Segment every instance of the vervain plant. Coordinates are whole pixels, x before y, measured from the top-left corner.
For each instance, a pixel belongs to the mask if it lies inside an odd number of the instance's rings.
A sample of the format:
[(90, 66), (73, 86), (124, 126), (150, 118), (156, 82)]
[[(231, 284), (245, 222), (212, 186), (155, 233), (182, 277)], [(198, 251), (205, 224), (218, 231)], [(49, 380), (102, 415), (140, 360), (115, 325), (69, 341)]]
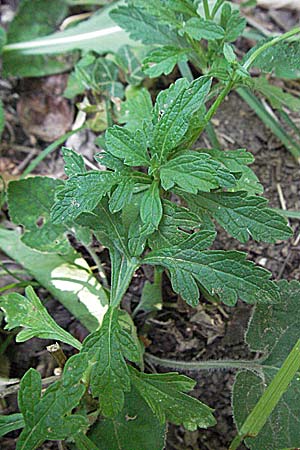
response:
[[(206, 19), (201, 19), (190, 1), (165, 2), (170, 6), (167, 19), (159, 16), (161, 2), (134, 2), (129, 4), (136, 26), (155, 25), (146, 12), (157, 18), (157, 35), (173, 39), (190, 52), (198, 63), (203, 51), (193, 44), (193, 33), (204, 32), (209, 44), (205, 58), (211, 57), (211, 65), (206, 74), (190, 83), (184, 78), (179, 79), (167, 89), (159, 93), (154, 106), (147, 90), (141, 89), (123, 105), (121, 121), (126, 125), (109, 127), (103, 139), (97, 139), (103, 150), (94, 157), (105, 170), (87, 170), (82, 156), (67, 148), (63, 149), (67, 181), (41, 177), (9, 182), (7, 197), (10, 217), (15, 224), (23, 226), (22, 240), (25, 245), (45, 254), (59, 254), (72, 258), (68, 236), (72, 235), (88, 245), (92, 235), (109, 250), (111, 265), (110, 289), (107, 284), (101, 298), (102, 316), (98, 328), (81, 343), (55, 323), (30, 286), (25, 297), (15, 293), (1, 297), (0, 306), (4, 311), (8, 329), (23, 328), (17, 336), (18, 343), (34, 337), (56, 340), (72, 346), (78, 353), (61, 365), (64, 372), (42, 393), (43, 380), (35, 369), (30, 369), (21, 380), (18, 395), (19, 413), (0, 417), (1, 435), (22, 428), (16, 450), (35, 450), (46, 440), (63, 440), (68, 448), (89, 449), (159, 450), (164, 447), (166, 422), (181, 424), (188, 430), (215, 425), (213, 410), (187, 394), (195, 384), (193, 380), (175, 372), (159, 374), (145, 373), (143, 362), (144, 351), (131, 317), (119, 307), (136, 270), (144, 264), (154, 267), (153, 293), (157, 293), (163, 269), (169, 276), (173, 290), (194, 308), (202, 297), (234, 307), (238, 299), (257, 305), (248, 330), (247, 340), (252, 350), (264, 354), (258, 361), (223, 361), (184, 363), (158, 359), (146, 354), (147, 360), (168, 367), (192, 369), (226, 367), (241, 368), (234, 390), (234, 413), (239, 433), (231, 448), (235, 450), (243, 438), (252, 449), (297, 447), (300, 441), (298, 421), (299, 398), (296, 374), (299, 370), (299, 283), (271, 282), (269, 272), (247, 260), (245, 252), (210, 250), (216, 236), (215, 221), (240, 242), (252, 239), (272, 243), (291, 236), (291, 231), (282, 215), (267, 206), (267, 200), (260, 196), (262, 187), (250, 167), (254, 157), (244, 149), (223, 151), (218, 148), (195, 148), (195, 144), (226, 96), (234, 87), (252, 83), (248, 69), (262, 54), (286, 36), (265, 43), (248, 54), (242, 62), (237, 60), (230, 43), (235, 29), (240, 33), (243, 21), (227, 4), (223, 5), (220, 26), (213, 21), (224, 1), (217, 1), (211, 12), (207, 1), (203, 2)], [(153, 61), (154, 56), (167, 50), (156, 49), (148, 58), (149, 70), (168, 73), (176, 62), (189, 56), (177, 52), (166, 70), (166, 57)], [(172, 34), (168, 24), (179, 23), (177, 14), (189, 14), (181, 32)], [(277, 433), (278, 415), (290, 423), (290, 435)], [(114, 18), (123, 13), (128, 16), (128, 6), (113, 14)], [(208, 33), (219, 33), (213, 40)], [(212, 84), (212, 77), (217, 78), (217, 84)]]
[[(4, 419), (4, 431), (23, 427), (16, 449), (35, 449), (47, 439), (74, 441), (77, 448), (119, 448), (120, 443), (126, 449), (163, 448), (165, 421), (183, 425), (190, 430), (214, 425), (215, 421), (210, 408), (186, 394), (195, 384), (191, 379), (177, 373), (151, 374), (143, 372), (143, 350), (129, 315), (120, 309), (120, 304), (135, 272), (141, 265), (148, 264), (159, 270), (164, 269), (168, 272), (174, 290), (192, 307), (198, 304), (200, 292), (232, 306), (239, 298), (248, 303), (272, 304), (280, 299), (278, 288), (270, 279), (270, 273), (246, 260), (246, 254), (235, 251), (208, 250), (216, 237), (213, 218), (233, 236), (245, 243), (249, 237), (269, 242), (287, 238), (292, 234), (282, 216), (267, 206), (267, 200), (255, 194), (262, 189), (248, 165), (254, 160), (246, 150), (222, 151), (215, 149), (191, 149), (191, 145), (197, 138), (217, 109), (228, 88), (220, 94), (207, 112), (204, 105), (211, 92), (211, 77), (203, 76), (190, 83), (181, 78), (159, 95), (153, 108), (149, 93), (144, 90), (128, 104), (126, 127), (112, 126), (105, 134), (105, 150), (95, 157), (107, 170), (87, 171), (82, 156), (69, 149), (63, 149), (67, 182), (39, 177), (9, 182), (8, 201), (11, 219), (24, 227), (23, 242), (31, 247), (50, 252), (67, 252), (66, 233), (90, 230), (98, 240), (109, 249), (111, 264), (111, 285), (103, 321), (98, 330), (88, 336), (82, 344), (62, 329), (52, 320), (31, 288), (27, 289), (26, 298), (14, 293), (1, 298), (1, 306), (5, 312), (8, 328), (25, 327), (17, 337), (20, 342), (34, 336), (58, 340), (71, 345), (80, 352), (68, 360), (61, 379), (50, 385), (41, 398), (41, 378), (36, 370), (30, 369), (22, 379), (19, 392), (19, 414)], [(146, 420), (152, 431), (151, 441), (143, 442), (141, 423)], [(116, 435), (110, 436), (109, 431), (120, 419), (123, 424)], [(133, 443), (130, 438), (131, 427), (138, 437)], [(99, 433), (106, 443), (104, 447), (96, 441)], [(43, 209), (27, 199), (35, 197)]]

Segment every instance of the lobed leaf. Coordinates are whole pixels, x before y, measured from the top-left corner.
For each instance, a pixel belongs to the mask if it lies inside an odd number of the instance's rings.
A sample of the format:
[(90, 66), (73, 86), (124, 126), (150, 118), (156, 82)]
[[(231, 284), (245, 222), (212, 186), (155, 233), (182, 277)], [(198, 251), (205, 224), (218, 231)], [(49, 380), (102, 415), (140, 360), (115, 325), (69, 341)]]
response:
[(196, 40), (207, 39), (205, 40), (209, 40), (224, 39), (225, 32), (223, 28), (212, 20), (207, 20), (199, 17), (197, 18), (192, 18), (185, 22), (181, 30), (180, 29), (180, 34), (186, 33), (192, 38)]
[(258, 194), (263, 192), (263, 188), (254, 172), (247, 166), (255, 160), (252, 154), (243, 149), (222, 151), (217, 149), (205, 149), (203, 151), (211, 156), (215, 160), (219, 162), (224, 166), (232, 173), (239, 177), (236, 181), (236, 186), (230, 190), (235, 191), (246, 191), (250, 194)]
[(88, 358), (92, 365), (90, 377), (90, 384), (93, 397), (98, 397), (103, 415), (109, 417), (114, 417), (123, 409), (124, 403), (124, 393), (130, 391), (130, 378), (127, 363), (126, 365), (125, 357), (131, 361), (136, 362), (140, 362), (140, 349), (137, 345), (136, 341), (126, 329), (122, 328), (119, 322), (120, 312), (116, 309), (109, 308), (105, 316), (101, 328), (94, 333), (88, 336), (84, 342), (82, 351), (87, 354)]
[(169, 270), (173, 288), (178, 293), (190, 304), (194, 307), (198, 302), (199, 294), (197, 283), (204, 287), (211, 295), (218, 295), (221, 301), (230, 306), (234, 305), (239, 298), (250, 304), (258, 302), (266, 303), (278, 300), (278, 290), (275, 284), (269, 280), (270, 273), (264, 269), (257, 267), (251, 262), (246, 260), (246, 253), (234, 251), (201, 251), (212, 243), (215, 233), (211, 231), (200, 231), (184, 242), (176, 246), (152, 251), (143, 259), (144, 263), (163, 266)]
[(150, 52), (143, 61), (143, 70), (149, 77), (154, 78), (159, 76), (163, 74), (167, 75), (171, 73), (177, 63), (188, 60), (188, 49), (178, 49), (178, 47), (166, 46), (159, 48), (155, 49)]
[(228, 192), (222, 192), (218, 193), (202, 193), (197, 196), (193, 195), (185, 196), (191, 208), (195, 213), (198, 211), (207, 213), (217, 220), (220, 225), (231, 235), (242, 242), (246, 242), (251, 237), (256, 240), (273, 243), (279, 240), (288, 239), (292, 234), (292, 230), (288, 227), (286, 219), (280, 214), (267, 206), (267, 200), (261, 197), (247, 196), (247, 193), (243, 192), (232, 193)]
[(113, 156), (120, 159), (123, 159), (125, 164), (133, 166), (149, 166), (149, 157), (147, 151), (147, 142), (145, 134), (140, 130), (138, 130), (134, 133), (123, 127), (115, 126), (107, 129), (105, 136), (106, 150)]
[(78, 404), (85, 391), (85, 386), (80, 382), (87, 367), (87, 360), (86, 355), (78, 354), (70, 358), (67, 362), (61, 379), (48, 387), (41, 398), (41, 375), (34, 369), (29, 369), (24, 376), (21, 381), (18, 399), (19, 407), (24, 419), (25, 426), (18, 440), (16, 450), (34, 450), (41, 446), (45, 440), (61, 440), (76, 435), (78, 432), (86, 430), (88, 423), (85, 417), (70, 413)]
[(0, 308), (4, 311), (7, 324), (5, 328), (11, 330), (18, 327), (23, 327), (24, 329), (19, 332), (16, 337), (16, 342), (23, 342), (34, 337), (57, 340), (68, 344), (79, 350), (81, 346), (79, 341), (66, 331), (61, 328), (51, 317), (33, 290), (30, 286), (25, 289), (26, 296), (23, 296), (17, 293), (10, 293), (0, 297)]
[(82, 155), (69, 148), (63, 147), (62, 149), (62, 153), (65, 165), (64, 167), (66, 175), (69, 177), (80, 174), (82, 174), (86, 173), (85, 163)]
[(130, 374), (133, 385), (144, 399), (162, 424), (167, 420), (177, 425), (182, 425), (187, 429), (193, 431), (200, 427), (205, 428), (215, 425), (216, 421), (212, 413), (213, 410), (196, 399), (185, 394), (185, 392), (193, 389), (195, 382), (186, 376), (176, 373), (154, 374), (148, 374), (139, 372), (130, 366)]
[(96, 207), (100, 201), (111, 189), (118, 181), (117, 176), (111, 172), (101, 171), (90, 171), (86, 173), (76, 175), (70, 178), (61, 189), (57, 190), (57, 200), (52, 209), (51, 213), (52, 221), (56, 224), (75, 219), (83, 212), (92, 212)]
[(199, 191), (209, 192), (211, 190), (220, 187), (231, 187), (235, 186), (236, 180), (225, 167), (210, 158), (210, 156), (204, 153), (186, 152), (170, 160), (160, 167), (160, 177), (163, 188), (169, 191), (175, 184), (185, 191), (196, 194)]
[(171, 45), (179, 42), (178, 36), (168, 25), (162, 24), (154, 17), (146, 11), (130, 4), (126, 6), (119, 6), (110, 13), (110, 17), (121, 27), (128, 32), (131, 39), (142, 41), (143, 44), (148, 44)]
[(151, 96), (148, 90), (144, 88), (136, 90), (122, 103), (121, 108), (121, 114), (119, 118), (119, 123), (126, 123), (126, 128), (131, 130), (142, 129), (144, 121), (150, 122), (152, 118), (152, 103)]
[[(160, 159), (164, 161), (171, 151), (180, 144), (189, 128), (190, 121), (193, 115), (200, 110), (204, 104), (211, 85), (211, 80), (206, 77), (200, 77), (189, 84), (185, 81), (179, 80), (159, 97), (157, 101), (158, 105), (161, 105), (160, 116), (154, 117), (157, 122), (154, 127), (153, 134), (154, 148)], [(158, 112), (156, 107), (155, 113)]]
[(153, 235), (149, 237), (149, 243), (150, 247), (155, 249), (159, 248), (172, 247), (173, 245), (177, 245), (190, 237), (189, 231), (201, 227), (201, 222), (197, 215), (185, 208), (167, 200), (163, 200), (163, 214), (157, 231)]

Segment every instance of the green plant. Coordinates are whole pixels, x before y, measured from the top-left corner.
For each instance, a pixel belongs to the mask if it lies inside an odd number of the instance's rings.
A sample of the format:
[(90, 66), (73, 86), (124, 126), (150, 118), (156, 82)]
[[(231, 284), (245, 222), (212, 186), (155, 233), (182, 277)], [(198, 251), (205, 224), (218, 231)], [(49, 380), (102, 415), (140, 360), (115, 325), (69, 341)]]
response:
[[(90, 335), (81, 343), (55, 323), (31, 287), (26, 288), (26, 297), (12, 292), (0, 298), (8, 329), (22, 328), (15, 339), (19, 342), (35, 337), (57, 341), (73, 346), (75, 354), (67, 360), (61, 376), (43, 380), (35, 369), (29, 369), (17, 387), (20, 413), (0, 417), (0, 435), (22, 428), (16, 449), (32, 450), (42, 445), (45, 440), (63, 440), (68, 448), (89, 449), (159, 450), (163, 448), (167, 422), (181, 424), (189, 430), (215, 425), (213, 410), (187, 394), (195, 384), (193, 380), (176, 372), (157, 374), (145, 372), (143, 360), (165, 367), (193, 370), (224, 368), (243, 369), (237, 374), (233, 397), (234, 415), (239, 434), (232, 444), (233, 449), (244, 439), (249, 447), (259, 450), (299, 446), (298, 405), (299, 341), (299, 283), (271, 282), (269, 272), (247, 260), (245, 252), (210, 250), (216, 235), (215, 221), (241, 243), (253, 239), (272, 243), (290, 236), (291, 232), (283, 215), (268, 206), (258, 179), (249, 166), (254, 158), (244, 149), (224, 151), (219, 148), (194, 148), (198, 137), (205, 130), (227, 94), (234, 88), (254, 85), (248, 69), (254, 63), (266, 66), (265, 51), (279, 52), (277, 45), (300, 31), (296, 30), (262, 44), (238, 61), (231, 44), (242, 32), (245, 20), (223, 0), (213, 4), (203, 1), (203, 11), (187, 0), (130, 2), (112, 14), (117, 21), (129, 16), (128, 26), (133, 38), (143, 36), (145, 43), (154, 37), (161, 47), (153, 49), (144, 61), (146, 71), (151, 77), (170, 72), (176, 64), (190, 76), (187, 59), (206, 74), (190, 83), (183, 77), (158, 95), (154, 107), (148, 90), (142, 88), (133, 91), (122, 105), (117, 120), (126, 126), (111, 126), (97, 142), (103, 149), (95, 158), (105, 169), (87, 171), (82, 156), (67, 148), (63, 149), (67, 181), (43, 177), (28, 178), (10, 182), (6, 191), (10, 218), (17, 225), (22, 225), (22, 233), (0, 229), (0, 247), (20, 263), (88, 328)], [(136, 270), (143, 265), (151, 265), (154, 271), (154, 282), (145, 284), (141, 302), (133, 312), (154, 310), (161, 301), (161, 282), (163, 270), (169, 275), (173, 290), (192, 306), (197, 306), (199, 299), (234, 306), (238, 299), (256, 305), (246, 339), (252, 350), (263, 354), (256, 361), (203, 361), (190, 363), (160, 359), (145, 352), (132, 319), (120, 306)], [(94, 98), (103, 95), (105, 101), (112, 102), (116, 88), (123, 92), (117, 73), (118, 66), (129, 78), (133, 73), (127, 71), (128, 54), (122, 61), (122, 48), (112, 57), (99, 58), (96, 53), (89, 53), (76, 65), (69, 84), (69, 91), (78, 83), (80, 93), (87, 89)], [(97, 265), (103, 288), (70, 244), (69, 236), (83, 244)], [(110, 289), (100, 262), (91, 245), (92, 236), (109, 250), (111, 269)], [(286, 94), (272, 89), (261, 80), (261, 84), (277, 98), (288, 100)], [(5, 46), (6, 57), (27, 46)], [(115, 117), (109, 103), (110, 116), (103, 128), (110, 124)], [(297, 43), (280, 44), (280, 52), (290, 46), (297, 48)], [(284, 426), (288, 420), (291, 430), (286, 438)], [(281, 422), (283, 433), (273, 433)], [(208, 42), (207, 47), (197, 42), (202, 38)], [(109, 72), (108, 80), (103, 74), (102, 68)], [(77, 34), (72, 29), (66, 36)], [(51, 385), (42, 393), (44, 384)]]
[[(143, 372), (143, 350), (130, 316), (120, 309), (120, 304), (135, 272), (141, 265), (148, 264), (160, 273), (163, 268), (169, 273), (173, 289), (192, 306), (198, 305), (199, 295), (233, 306), (239, 298), (251, 304), (256, 303), (271, 305), (280, 299), (278, 287), (270, 279), (270, 273), (246, 260), (246, 254), (235, 251), (207, 250), (212, 244), (216, 235), (212, 218), (243, 243), (250, 237), (268, 242), (288, 238), (292, 233), (282, 216), (267, 206), (266, 200), (255, 194), (262, 189), (248, 165), (254, 160), (246, 150), (224, 151), (213, 149), (191, 149), (192, 144), (206, 126), (229, 89), (227, 85), (206, 113), (205, 103), (211, 92), (211, 78), (205, 75), (190, 83), (181, 78), (159, 95), (153, 108), (149, 92), (142, 90), (126, 104), (126, 127), (113, 126), (106, 131), (104, 150), (95, 157), (107, 170), (87, 171), (82, 156), (69, 149), (63, 149), (67, 181), (38, 177), (9, 182), (7, 197), (11, 219), (24, 227), (23, 241), (27, 246), (52, 253), (70, 251), (66, 234), (71, 233), (85, 240), (92, 233), (109, 251), (111, 263), (111, 284), (102, 325), (81, 344), (54, 323), (31, 288), (27, 289), (25, 298), (16, 293), (1, 297), (0, 304), (5, 313), (8, 328), (26, 327), (17, 337), (19, 341), (35, 336), (54, 339), (71, 344), (80, 352), (68, 360), (61, 379), (49, 386), (41, 398), (41, 376), (31, 368), (22, 379), (19, 392), (19, 407), (22, 415), (13, 416), (9, 429), (24, 426), (16, 449), (35, 449), (46, 439), (74, 441), (77, 448), (95, 448), (91, 441), (97, 442), (97, 448), (122, 448), (131, 450), (143, 448), (158, 449), (163, 447), (166, 420), (190, 429), (211, 426), (215, 421), (210, 408), (185, 394), (195, 383), (190, 379), (177, 373), (149, 374)], [(137, 404), (143, 412), (134, 420), (124, 423), (124, 416), (135, 417)], [(146, 421), (152, 436), (147, 434), (147, 443), (140, 421)], [(122, 422), (115, 437), (110, 434), (111, 427)], [(4, 418), (6, 431), (9, 419)], [(130, 439), (130, 433), (134, 433), (135, 440)]]
[[(298, 39), (282, 42), (282, 35), (270, 44), (270, 39), (263, 39), (240, 60), (234, 43), (243, 36), (247, 21), (241, 16), (237, 6), (226, 0), (216, 1), (162, 0), (142, 0), (134, 1), (128, 0), (126, 5), (121, 5), (110, 13), (112, 19), (128, 32), (131, 38), (139, 41), (152, 48), (144, 60), (144, 72), (151, 77), (156, 77), (162, 74), (169, 74), (177, 63), (184, 74), (186, 61), (190, 61), (195, 68), (205, 75), (212, 75), (219, 81), (215, 87), (216, 91), (231, 79), (233, 71), (239, 75), (232, 86), (281, 141), (297, 160), (300, 156), (300, 148), (298, 140), (299, 130), (286, 113), (286, 108), (295, 111), (299, 111), (300, 104), (298, 99), (270, 82), (264, 75), (268, 73), (286, 79), (299, 77), (298, 65), (300, 48)], [(278, 110), (281, 118), (291, 129), (296, 138), (292, 137), (279, 122), (274, 112), (270, 113), (253, 93), (263, 95), (273, 110)], [(263, 76), (250, 78), (248, 71), (252, 66), (262, 70)], [(285, 34), (286, 39), (300, 33), (298, 28)], [(264, 53), (259, 51), (265, 47)]]

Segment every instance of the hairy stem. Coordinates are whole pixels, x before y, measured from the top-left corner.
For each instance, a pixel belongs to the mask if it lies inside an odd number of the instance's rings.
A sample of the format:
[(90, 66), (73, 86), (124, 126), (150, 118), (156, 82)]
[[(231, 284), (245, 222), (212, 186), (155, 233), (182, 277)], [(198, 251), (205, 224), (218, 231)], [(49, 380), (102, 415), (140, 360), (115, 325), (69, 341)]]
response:
[(245, 62), (243, 66), (245, 68), (244, 69), (248, 70), (258, 56), (264, 52), (264, 51), (278, 43), (300, 33), (300, 27), (297, 27), (285, 33), (272, 39), (271, 41), (267, 42), (253, 52)]
[(233, 75), (219, 95), (208, 111), (205, 116), (205, 122), (206, 124), (210, 122), (210, 121), (217, 111), (221, 104), (232, 89), (235, 83), (235, 76)]
[[(18, 392), (20, 388), (20, 382), (17, 382), (17, 383), (1, 391), (0, 392), (0, 399), (6, 397), (6, 396), (14, 394)], [(60, 375), (54, 375), (56, 376), (51, 376), (47, 378), (42, 379), (42, 387), (45, 387), (54, 382), (60, 379)]]
[(189, 362), (173, 360), (159, 358), (153, 355), (146, 353), (145, 355), (145, 359), (156, 365), (163, 367), (189, 371), (199, 371), (203, 370), (220, 369), (246, 369), (260, 373), (261, 373), (263, 367), (260, 360), (231, 360), (227, 359), (223, 360), (211, 360), (205, 361)]

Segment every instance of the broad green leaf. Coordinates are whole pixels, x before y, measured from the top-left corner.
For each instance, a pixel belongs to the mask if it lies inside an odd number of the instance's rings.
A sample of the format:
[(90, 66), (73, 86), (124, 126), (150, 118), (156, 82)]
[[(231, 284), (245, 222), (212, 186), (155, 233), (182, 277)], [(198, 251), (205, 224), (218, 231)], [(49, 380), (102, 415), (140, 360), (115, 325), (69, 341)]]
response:
[(121, 113), (118, 119), (120, 123), (126, 123), (126, 128), (131, 130), (142, 129), (143, 124), (144, 120), (150, 122), (152, 118), (152, 103), (151, 96), (148, 90), (144, 88), (139, 89), (134, 89), (134, 90), (129, 97), (127, 91), (127, 99), (121, 106)]
[(157, 18), (138, 8), (132, 5), (125, 6), (120, 6), (111, 12), (110, 16), (115, 22), (129, 33), (130, 38), (142, 41), (143, 44), (147, 44), (174, 45), (180, 41), (176, 33), (168, 26), (160, 23)]
[(88, 427), (88, 423), (85, 417), (71, 414), (72, 410), (77, 406), (86, 389), (81, 380), (87, 368), (87, 360), (86, 355), (79, 354), (70, 358), (66, 363), (62, 377), (62, 379), (50, 385), (41, 398), (41, 375), (34, 369), (29, 369), (24, 376), (21, 381), (20, 389), (18, 397), (19, 408), (24, 418), (25, 426), (18, 440), (16, 450), (33, 450), (38, 448), (46, 440), (61, 440), (76, 435), (78, 432), (83, 431)]
[[(299, 78), (299, 68), (300, 48), (300, 44), (299, 40), (292, 42), (281, 42), (267, 49), (256, 58), (252, 66), (256, 67), (260, 69), (264, 72), (273, 72), (276, 77), (281, 78)], [(264, 41), (262, 45), (266, 42)]]
[(213, 217), (228, 233), (240, 241), (245, 243), (251, 237), (256, 240), (273, 243), (279, 240), (287, 239), (292, 235), (292, 231), (288, 226), (285, 218), (277, 212), (267, 206), (268, 202), (266, 199), (256, 196), (247, 196), (247, 193), (243, 192), (232, 193), (228, 192), (220, 193), (202, 193), (198, 196), (192, 195), (185, 197), (189, 204), (192, 211), (196, 212), (198, 211), (207, 213)]
[[(261, 305), (257, 305), (247, 331), (246, 340), (253, 352), (263, 352), (263, 357), (256, 361), (260, 366), (260, 374), (249, 370), (238, 373), (234, 387), (233, 396), (234, 417), (239, 429), (282, 365), (285, 359), (299, 338), (300, 314), (299, 315), (300, 285), (297, 281), (280, 281), (278, 285), (280, 289), (281, 301), (266, 308)], [(268, 450), (288, 448), (298, 448), (300, 444), (300, 408), (299, 377), (296, 375), (261, 431), (256, 438), (246, 439), (247, 446), (254, 450)]]
[(128, 367), (126, 363), (125, 358), (136, 363), (140, 361), (140, 348), (138, 348), (135, 340), (132, 336), (126, 329), (122, 328), (119, 322), (119, 311), (110, 307), (105, 316), (101, 328), (97, 331), (87, 337), (83, 344), (83, 352), (87, 354), (89, 360), (92, 364), (90, 379), (91, 390), (93, 397), (99, 398), (102, 414), (108, 417), (114, 417), (123, 409), (124, 403), (124, 393), (130, 391), (130, 379)]
[(138, 130), (134, 133), (123, 127), (115, 126), (108, 129), (105, 134), (106, 150), (112, 155), (120, 159), (123, 159), (125, 164), (133, 166), (149, 166), (149, 157), (147, 151), (147, 142), (145, 134), (140, 130)]
[(34, 337), (56, 340), (66, 343), (77, 349), (81, 348), (80, 342), (69, 333), (63, 329), (55, 322), (37, 296), (31, 286), (25, 289), (26, 296), (23, 296), (17, 293), (10, 293), (1, 297), (0, 298), (0, 308), (4, 311), (7, 324), (4, 328), (11, 330), (18, 327), (24, 328), (16, 335), (16, 342), (23, 342)]
[(209, 192), (211, 190), (220, 187), (232, 187), (235, 185), (236, 181), (235, 177), (229, 173), (227, 169), (217, 162), (211, 159), (210, 156), (204, 153), (186, 152), (170, 160), (160, 168), (160, 176), (163, 189), (170, 190), (175, 184), (185, 191), (191, 193), (195, 194), (199, 191)]
[(231, 190), (236, 191), (244, 190), (251, 194), (263, 193), (263, 188), (254, 172), (247, 166), (254, 161), (253, 155), (243, 149), (222, 151), (217, 149), (205, 149), (201, 150), (208, 154), (215, 160), (219, 162), (229, 170), (233, 174), (241, 175), (239, 179), (236, 180), (236, 186)]
[(0, 415), (0, 437), (1, 437), (10, 432), (24, 427), (24, 422), (23, 415), (19, 413), (15, 413), (17, 414), (4, 415)]
[[(173, 97), (167, 93), (163, 94), (159, 102), (162, 98), (170, 100), (164, 105), (160, 112), (160, 116), (155, 119), (158, 121), (154, 127), (153, 136), (155, 150), (161, 160), (165, 159), (171, 151), (183, 141), (185, 135), (188, 130), (192, 116), (198, 112), (204, 104), (211, 85), (211, 80), (206, 77), (200, 77), (192, 82), (191, 84), (187, 84), (179, 80), (174, 84), (181, 87), (178, 94)], [(170, 88), (170, 94), (176, 91), (176, 86)]]
[[(10, 25), (7, 34), (7, 42), (3, 49), (3, 70), (5, 76), (13, 75), (14, 76), (38, 76), (65, 71), (68, 61), (61, 58), (46, 56), (24, 56), (16, 52), (11, 53), (7, 51), (11, 44), (20, 45), (24, 41), (28, 41), (53, 32), (64, 18), (67, 13), (67, 7), (64, 0), (52, 0), (47, 6), (43, 0), (23, 0), (20, 4), (18, 9), (16, 15)], [(31, 21), (34, 16), (34, 25)], [(57, 53), (62, 53), (58, 50)]]
[(176, 373), (154, 374), (148, 374), (139, 372), (130, 366), (130, 374), (133, 385), (144, 399), (162, 424), (167, 420), (177, 425), (182, 425), (187, 429), (193, 431), (199, 427), (206, 428), (215, 425), (216, 421), (212, 413), (214, 411), (204, 404), (192, 397), (188, 396), (185, 392), (192, 390), (195, 385), (195, 381), (183, 375)]
[[(234, 305), (239, 298), (250, 304), (258, 302), (266, 303), (278, 300), (278, 290), (276, 285), (269, 280), (271, 274), (266, 270), (254, 265), (251, 261), (247, 261), (245, 253), (234, 251), (201, 251), (212, 243), (215, 233), (208, 231), (200, 231), (187, 240), (177, 246), (153, 251), (147, 254), (143, 261), (145, 263), (164, 266), (169, 270), (173, 287), (188, 303), (194, 306), (198, 303), (199, 294), (196, 283), (200, 283), (211, 295), (218, 295), (221, 301), (230, 306)], [(189, 295), (190, 284), (192, 288), (192, 295)]]
[(66, 229), (64, 225), (57, 224), (51, 219), (50, 214), (51, 209), (54, 203), (55, 193), (55, 189), (62, 186), (62, 182), (48, 177), (34, 177), (26, 179), (10, 182), (8, 188), (8, 198), (9, 212), (11, 219), (15, 224), (24, 226), (25, 230), (21, 240), (28, 246), (44, 252), (56, 252), (64, 254), (68, 252), (70, 248), (69, 242), (65, 235)]
[(78, 153), (71, 149), (64, 147), (62, 149), (62, 153), (65, 165), (64, 169), (67, 176), (70, 177), (74, 175), (86, 173), (86, 170), (84, 160), (81, 154)]
[(187, 209), (167, 200), (163, 200), (163, 215), (157, 231), (149, 238), (149, 244), (151, 248), (155, 249), (159, 248), (172, 247), (173, 245), (177, 245), (190, 237), (190, 231), (201, 227), (201, 221), (197, 215)]
[(67, 180), (64, 186), (57, 191), (56, 195), (57, 199), (51, 211), (51, 215), (53, 223), (57, 224), (68, 221), (71, 221), (84, 212), (92, 212), (100, 201), (111, 189), (117, 182), (117, 178), (113, 173), (104, 171), (90, 171), (86, 173), (76, 175)]
[(88, 437), (96, 444), (99, 450), (120, 450), (121, 447), (124, 450), (163, 450), (165, 442), (165, 436), (166, 430), (165, 426), (160, 423), (147, 404), (134, 387), (132, 387), (130, 392), (126, 393), (124, 407), (115, 418), (104, 418), (95, 423), (88, 434)]
[(162, 217), (162, 205), (160, 195), (158, 182), (154, 181), (151, 185), (149, 189), (143, 194), (141, 201), (141, 207), (140, 214), (142, 221), (147, 227), (152, 227), (153, 231), (158, 228), (159, 223)]
[(99, 325), (106, 310), (108, 301), (107, 296), (101, 285), (91, 272), (86, 262), (81, 258), (80, 254), (76, 252), (72, 249), (68, 255), (61, 256), (57, 254), (48, 254), (46, 259), (45, 254), (29, 248), (23, 244), (17, 232), (0, 228), (0, 246), (1, 250), (14, 260), (25, 268), (28, 273), (44, 287), (90, 331), (96, 330)]
[(188, 49), (178, 49), (177, 47), (167, 46), (163, 46), (165, 47), (158, 48), (151, 51), (143, 61), (143, 69), (146, 74), (150, 77), (154, 78), (159, 76), (163, 74), (167, 75), (171, 73), (177, 63), (183, 61), (188, 61), (188, 54), (187, 56)]
[(180, 31), (181, 34), (186, 33), (192, 38), (198, 40), (204, 39), (209, 40), (223, 39), (225, 32), (222, 27), (211, 20), (206, 20), (200, 17), (196, 18), (191, 18), (185, 23)]

